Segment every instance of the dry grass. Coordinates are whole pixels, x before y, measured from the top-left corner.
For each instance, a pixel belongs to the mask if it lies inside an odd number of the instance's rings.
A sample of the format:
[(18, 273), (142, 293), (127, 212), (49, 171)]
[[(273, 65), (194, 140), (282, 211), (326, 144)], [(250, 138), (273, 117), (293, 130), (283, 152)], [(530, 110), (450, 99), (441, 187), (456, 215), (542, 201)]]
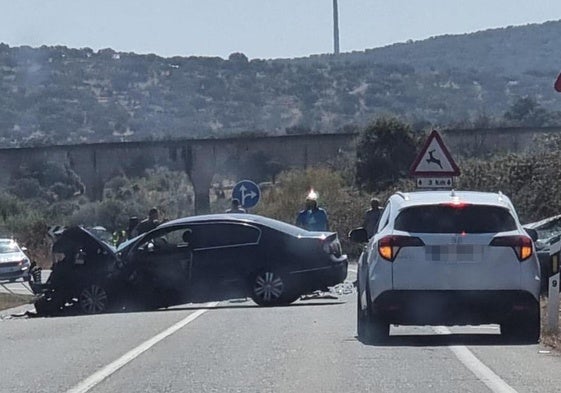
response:
[[(561, 331), (556, 332), (558, 333), (551, 332), (547, 330), (547, 302), (545, 298), (541, 298), (541, 315), (542, 323), (541, 342), (545, 345), (549, 346), (558, 350), (561, 350)], [(561, 317), (559, 326), (561, 326)]]
[(0, 293), (0, 310), (3, 310), (31, 303), (33, 296), (29, 295), (23, 295), (17, 294), (17, 295), (5, 293)]

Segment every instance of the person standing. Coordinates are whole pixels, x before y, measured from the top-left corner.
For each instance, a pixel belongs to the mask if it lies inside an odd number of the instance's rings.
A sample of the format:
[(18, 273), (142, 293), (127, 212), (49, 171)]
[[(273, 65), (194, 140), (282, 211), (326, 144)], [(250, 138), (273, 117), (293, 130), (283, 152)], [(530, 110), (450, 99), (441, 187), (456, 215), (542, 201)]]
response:
[(133, 232), (134, 237), (143, 234), (152, 230), (157, 227), (160, 223), (159, 218), (159, 213), (156, 207), (150, 209), (149, 213), (147, 218), (138, 224)]
[(367, 210), (364, 216), (363, 224), (362, 226), (366, 229), (369, 239), (376, 233), (379, 220), (383, 209), (380, 206), (380, 201), (376, 198), (372, 198), (370, 202), (371, 208)]
[(246, 213), (246, 210), (242, 207), (240, 206), (240, 202), (238, 199), (234, 198), (231, 202), (231, 208), (227, 209), (226, 212), (227, 213)]
[(299, 212), (296, 219), (296, 226), (300, 227), (309, 231), (329, 231), (328, 217), (325, 209), (318, 207), (317, 201), (318, 195), (312, 188), (305, 201), (305, 209)]
[(135, 230), (139, 223), (139, 221), (138, 217), (134, 216), (133, 216), (129, 218), (128, 226), (126, 232), (127, 241), (133, 238), (133, 234)]

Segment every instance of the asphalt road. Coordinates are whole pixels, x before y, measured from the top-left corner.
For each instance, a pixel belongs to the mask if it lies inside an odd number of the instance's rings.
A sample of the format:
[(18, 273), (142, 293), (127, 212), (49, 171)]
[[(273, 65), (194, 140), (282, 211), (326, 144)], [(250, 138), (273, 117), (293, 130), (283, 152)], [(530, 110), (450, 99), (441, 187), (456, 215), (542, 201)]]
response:
[(504, 345), (495, 326), (452, 328), (432, 327), (392, 327), (392, 336), (382, 345), (365, 345), (357, 340), (355, 323), (356, 295), (352, 294), (333, 299), (312, 299), (281, 308), (259, 308), (250, 301), (225, 302), (214, 305), (191, 305), (153, 312), (47, 318), (13, 318), (0, 320), (0, 361), (2, 365), (1, 392), (323, 392), (541, 392), (561, 391), (561, 356), (539, 345)]

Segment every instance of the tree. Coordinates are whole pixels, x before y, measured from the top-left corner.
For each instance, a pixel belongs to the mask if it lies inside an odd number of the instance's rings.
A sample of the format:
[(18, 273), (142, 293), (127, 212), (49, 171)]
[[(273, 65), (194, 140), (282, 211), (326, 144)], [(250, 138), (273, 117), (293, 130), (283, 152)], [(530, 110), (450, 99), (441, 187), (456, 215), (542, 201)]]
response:
[(530, 97), (520, 98), (510, 106), (509, 110), (504, 114), (504, 118), (512, 123), (516, 126), (538, 126), (536, 127), (547, 125), (549, 118), (549, 114), (537, 101)]
[(407, 175), (408, 170), (417, 153), (417, 139), (412, 132), (410, 126), (394, 118), (382, 118), (364, 129), (360, 134), (356, 151), (356, 182), (368, 191), (379, 191), (384, 189)]

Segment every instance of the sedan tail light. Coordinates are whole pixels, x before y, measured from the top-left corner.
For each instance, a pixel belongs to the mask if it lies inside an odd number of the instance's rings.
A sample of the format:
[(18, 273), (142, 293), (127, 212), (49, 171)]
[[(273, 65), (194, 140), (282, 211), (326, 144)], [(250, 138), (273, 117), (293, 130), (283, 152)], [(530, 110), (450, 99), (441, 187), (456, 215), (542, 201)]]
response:
[(531, 257), (533, 253), (532, 241), (530, 237), (519, 235), (515, 235), (513, 236), (502, 236), (496, 237), (490, 242), (490, 246), (503, 247), (511, 247), (514, 251), (519, 261), (523, 261)]
[(342, 254), (342, 248), (340, 243), (338, 239), (336, 238), (333, 240), (329, 239), (324, 242), (323, 245), (323, 250), (328, 254), (335, 255), (333, 256), (340, 257)]
[(420, 238), (416, 237), (405, 236), (397, 235), (391, 235), (383, 238), (379, 240), (378, 245), (378, 251), (381, 257), (389, 261), (393, 262), (397, 256), (401, 248), (406, 247), (417, 247), (424, 246), (423, 242)]

